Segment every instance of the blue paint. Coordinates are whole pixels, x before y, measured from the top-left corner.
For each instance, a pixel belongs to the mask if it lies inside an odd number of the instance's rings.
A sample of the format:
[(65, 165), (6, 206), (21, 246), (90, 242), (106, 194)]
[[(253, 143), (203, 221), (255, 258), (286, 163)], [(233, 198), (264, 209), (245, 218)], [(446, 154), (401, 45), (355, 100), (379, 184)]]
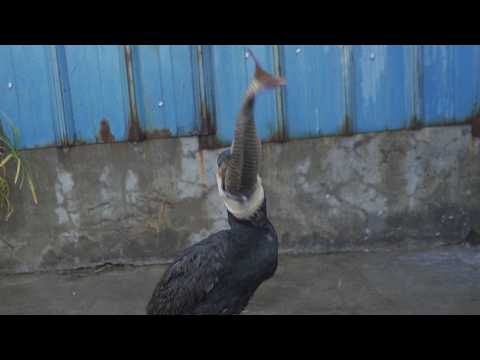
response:
[(286, 130), (289, 138), (295, 138), (314, 137), (322, 135), (330, 135), (338, 133), (342, 130), (346, 113), (345, 90), (342, 74), (342, 49), (338, 46), (298, 46), (291, 45), (283, 47), (282, 56), (284, 63), (284, 73), (288, 83), (285, 88)]
[[(217, 137), (222, 143), (230, 143), (233, 137), (235, 121), (240, 110), (244, 96), (250, 82), (253, 78), (255, 68), (253, 60), (245, 57), (245, 48), (250, 48), (266, 71), (274, 74), (273, 47), (260, 45), (241, 45), (236, 46), (211, 46), (211, 67), (213, 74), (213, 82), (215, 102), (215, 113)], [(254, 114), (257, 126), (258, 136), (263, 140), (268, 139), (278, 131), (278, 115), (276, 109), (274, 90), (260, 94), (257, 98)]]
[(480, 72), (480, 46), (474, 46), (458, 45), (454, 47), (455, 78), (454, 87), (455, 91), (454, 112), (454, 117), (457, 122), (464, 120), (468, 116), (472, 115), (472, 111), (480, 111), (480, 76), (478, 75)]
[(135, 82), (138, 112), (142, 124), (147, 131), (162, 130), (167, 130), (174, 136), (183, 136), (192, 134), (199, 129), (200, 120), (198, 79), (195, 48), (194, 46), (155, 46), (148, 45), (144, 46), (135, 46), (133, 51)]
[(70, 94), (70, 89), (67, 64), (66, 61), (65, 46), (61, 45), (58, 46), (52, 46), (54, 54), (52, 58), (54, 66), (58, 71), (55, 72), (54, 81), (54, 86), (56, 90), (58, 102), (58, 108), (62, 108), (64, 110), (60, 114), (58, 127), (60, 135), (60, 144), (71, 143), (76, 139), (73, 117), (72, 100)]
[(477, 110), (480, 99), (480, 47), (460, 45), (452, 46), (435, 46), (422, 46), (422, 62), (423, 70), (422, 74), (424, 107), (423, 105), (424, 118), (427, 125), (434, 125), (450, 123), (454, 121), (460, 122)]
[[(57, 95), (53, 86), (52, 49), (48, 46), (0, 46), (0, 117), (3, 118), (7, 115), (19, 130), (20, 134), (20, 141), (19, 148), (31, 148), (56, 144), (60, 132), (57, 128), (59, 113), (63, 110), (58, 107)], [(3, 123), (3, 127), (7, 132), (7, 136), (12, 137), (7, 125)]]
[(212, 48), (211, 46), (200, 46), (201, 54), (199, 66), (200, 94), (201, 101), (204, 106), (205, 116), (205, 121), (201, 129), (202, 135), (216, 135), (215, 125), (216, 123), (215, 116), (215, 104), (214, 81), (214, 73), (212, 70), (213, 59)]
[[(352, 132), (367, 132), (406, 128), (414, 117), (431, 125), (461, 122), (480, 109), (480, 46), (356, 46), (342, 48), (338, 46), (280, 46), (280, 65), (288, 84), (281, 92), (265, 92), (257, 98), (255, 114), (259, 136), (266, 141), (284, 127), (288, 138), (299, 138), (338, 134), (344, 129), (346, 113), (350, 116)], [(20, 148), (42, 147), (76, 141), (94, 143), (99, 141), (100, 122), (105, 118), (116, 141), (127, 141), (130, 110), (124, 46), (59, 46), (0, 46), (0, 112), (6, 114), (20, 130), (21, 138)], [(250, 47), (268, 72), (275, 73), (274, 46), (203, 46), (203, 64), (197, 57), (197, 46), (133, 46), (133, 70), (137, 108), (141, 126), (149, 132), (168, 130), (174, 136), (186, 136), (207, 131), (201, 124), (201, 107), (204, 103), (216, 126), (218, 140), (226, 144), (232, 140), (235, 122), (248, 85), (254, 75), (254, 62), (245, 58), (245, 48)], [(9, 128), (3, 124), (10, 136)]]
[(99, 141), (100, 124), (103, 119), (107, 120), (112, 134), (117, 142), (126, 139), (128, 134), (129, 106), (124, 51), (122, 46), (108, 45), (97, 46), (74, 45), (65, 47), (65, 55), (71, 104), (72, 108), (73, 122), (70, 127), (74, 129), (75, 140), (90, 143)]
[(414, 98), (413, 97), (415, 84), (412, 80), (414, 76), (412, 64), (413, 60), (412, 46), (376, 46), (353, 46), (353, 78), (354, 94), (353, 125), (354, 130), (358, 132), (368, 132), (406, 128), (415, 114)]

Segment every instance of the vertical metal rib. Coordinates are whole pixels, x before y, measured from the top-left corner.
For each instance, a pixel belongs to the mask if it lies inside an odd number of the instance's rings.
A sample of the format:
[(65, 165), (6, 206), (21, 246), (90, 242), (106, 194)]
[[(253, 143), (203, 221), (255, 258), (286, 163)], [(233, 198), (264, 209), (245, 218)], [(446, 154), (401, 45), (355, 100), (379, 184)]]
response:
[(50, 47), (51, 51), (51, 57), (53, 68), (52, 73), (54, 81), (53, 82), (56, 95), (57, 105), (56, 103), (57, 109), (61, 109), (58, 113), (58, 117), (55, 125), (59, 141), (58, 145), (65, 146), (72, 145), (75, 141), (75, 131), (70, 90), (68, 73), (65, 50), (65, 45), (53, 45)]
[(423, 117), (423, 85), (422, 62), (423, 62), (422, 55), (422, 45), (412, 45), (411, 52), (412, 85), (413, 107), (413, 117), (409, 126), (413, 128), (416, 128)]
[(354, 77), (353, 50), (351, 45), (342, 45), (342, 54), (341, 58), (342, 62), (342, 74), (344, 86), (345, 108), (346, 115), (344, 120), (343, 129), (343, 135), (351, 135), (355, 130), (355, 104)]
[[(284, 91), (281, 87), (275, 88), (275, 100), (277, 119), (277, 135), (275, 139), (276, 140), (284, 141), (286, 136), (285, 121)], [(273, 45), (274, 74), (278, 77), (283, 76), (282, 64), (283, 60), (283, 54), (282, 47), (278, 45)]]
[(133, 59), (132, 49), (130, 45), (124, 45), (124, 50), (126, 70), (130, 112), (128, 128), (128, 140), (136, 142), (144, 140), (144, 135), (142, 132), (139, 119), (136, 101), (135, 84), (134, 80)]

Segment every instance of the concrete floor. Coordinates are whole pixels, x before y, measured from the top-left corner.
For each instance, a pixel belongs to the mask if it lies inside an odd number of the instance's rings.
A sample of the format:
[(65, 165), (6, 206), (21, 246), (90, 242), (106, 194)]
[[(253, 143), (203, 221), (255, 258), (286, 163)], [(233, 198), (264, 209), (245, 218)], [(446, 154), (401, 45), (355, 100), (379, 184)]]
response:
[[(249, 314), (480, 314), (480, 247), (449, 246), (420, 251), (404, 251), (373, 253), (354, 253), (294, 256), (281, 256), (277, 273), (272, 279), (261, 286), (244, 313)], [(5, 276), (0, 278), (0, 314), (143, 314), (145, 305), (165, 266), (127, 267), (112, 267), (102, 269), (51, 274)]]

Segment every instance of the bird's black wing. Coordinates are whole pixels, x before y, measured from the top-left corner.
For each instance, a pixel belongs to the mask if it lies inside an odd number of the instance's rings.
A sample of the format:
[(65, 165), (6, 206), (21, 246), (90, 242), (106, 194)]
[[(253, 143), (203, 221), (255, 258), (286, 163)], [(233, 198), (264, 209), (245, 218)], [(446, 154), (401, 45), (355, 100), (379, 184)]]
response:
[(161, 280), (155, 289), (151, 299), (147, 307), (147, 314), (190, 314), (194, 308), (204, 300), (207, 295), (215, 286), (220, 280), (225, 273), (226, 256), (228, 231), (220, 231), (219, 233), (213, 234), (204, 240), (186, 249), (183, 253), (178, 256), (164, 274)]

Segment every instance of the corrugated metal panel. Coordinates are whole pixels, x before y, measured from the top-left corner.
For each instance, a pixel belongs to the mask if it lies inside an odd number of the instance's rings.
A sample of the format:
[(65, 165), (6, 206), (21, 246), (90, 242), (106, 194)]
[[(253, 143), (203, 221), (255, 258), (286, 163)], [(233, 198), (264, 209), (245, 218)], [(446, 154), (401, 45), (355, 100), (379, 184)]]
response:
[[(265, 70), (276, 74), (274, 63), (274, 46), (240, 45), (238, 46), (211, 46), (211, 70), (213, 74), (213, 88), (215, 100), (215, 115), (218, 140), (222, 143), (230, 143), (233, 137), (235, 121), (240, 109), (243, 97), (254, 74), (254, 64), (252, 60), (246, 58), (245, 53), (247, 47), (253, 51)], [(259, 137), (263, 140), (268, 140), (277, 136), (279, 129), (279, 116), (274, 92), (262, 93), (256, 100), (255, 115)]]
[(414, 98), (415, 88), (413, 69), (413, 46), (376, 46), (353, 46), (353, 75), (354, 91), (353, 128), (355, 132), (367, 132), (406, 128), (415, 114)]
[[(29, 148), (54, 144), (61, 133), (60, 125), (62, 113), (61, 102), (59, 102), (59, 94), (56, 85), (54, 68), (55, 64), (54, 52), (52, 48), (47, 46), (0, 46), (0, 118), (9, 117), (20, 131), (20, 147)], [(4, 128), (11, 137), (8, 128), (4, 123)]]
[(59, 61), (66, 69), (65, 90), (66, 96), (71, 103), (72, 117), (67, 120), (74, 131), (68, 135), (73, 137), (68, 141), (91, 143), (116, 140), (126, 140), (128, 132), (129, 111), (128, 88), (125, 65), (125, 54), (122, 46), (107, 45), (97, 46), (64, 46), (65, 59)]
[(298, 46), (291, 45), (283, 47), (282, 56), (284, 63), (284, 73), (288, 82), (285, 88), (286, 129), (289, 138), (300, 138), (336, 134), (344, 130), (346, 118), (346, 108), (345, 89), (343, 80), (342, 51), (341, 46)]
[(480, 46), (441, 46), (422, 46), (423, 74), (423, 112), (425, 123), (431, 125), (462, 122), (474, 112), (479, 110), (480, 96)]
[(133, 60), (138, 110), (142, 125), (150, 137), (161, 136), (177, 136), (190, 135), (199, 131), (200, 117), (199, 90), (196, 51), (195, 46), (149, 46), (135, 46)]
[(270, 46), (266, 45), (236, 46), (89, 46), (0, 46), (0, 90), (0, 110), (13, 120), (22, 134), (21, 148), (62, 144), (139, 140), (147, 137), (184, 136), (196, 134), (209, 135), (215, 134), (216, 140), (209, 136), (207, 144), (228, 144), (233, 137), (234, 125), (246, 90), (254, 72), (254, 62), (245, 57), (245, 49), (250, 46), (268, 72), (284, 74), (289, 84), (283, 89), (261, 94), (257, 99), (255, 112), (260, 138), (270, 140), (398, 129), (424, 124), (431, 125), (465, 122), (480, 109), (480, 46)]

